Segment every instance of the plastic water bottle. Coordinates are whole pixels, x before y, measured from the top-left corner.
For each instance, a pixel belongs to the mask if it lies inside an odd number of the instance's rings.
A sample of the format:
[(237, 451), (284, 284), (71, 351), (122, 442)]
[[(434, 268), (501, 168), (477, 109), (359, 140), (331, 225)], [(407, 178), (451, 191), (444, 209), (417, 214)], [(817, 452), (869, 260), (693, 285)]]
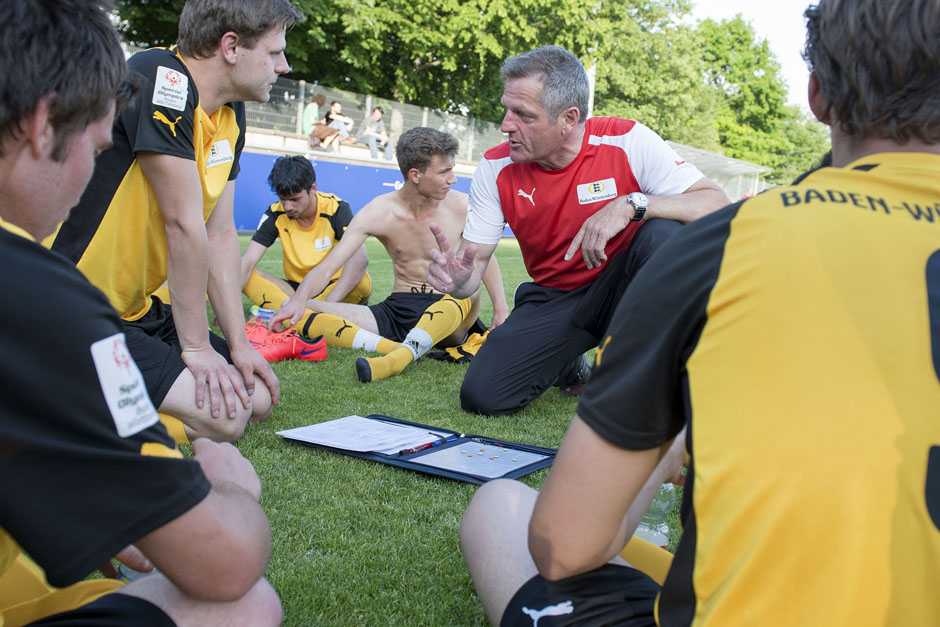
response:
[(131, 583), (141, 578), (158, 572), (156, 568), (148, 572), (138, 571), (131, 568), (120, 562), (117, 569), (118, 571), (118, 580), (122, 581), (126, 583)]
[(671, 483), (664, 483), (651, 503), (647, 511), (644, 515), (636, 530), (635, 535), (644, 539), (657, 546), (664, 548), (668, 545), (670, 532), (668, 524), (668, 518), (676, 505), (676, 495), (675, 486)]
[(258, 317), (262, 322), (267, 323), (275, 312), (275, 310), (257, 307), (258, 306), (252, 306), (249, 311), (250, 315), (254, 317)]

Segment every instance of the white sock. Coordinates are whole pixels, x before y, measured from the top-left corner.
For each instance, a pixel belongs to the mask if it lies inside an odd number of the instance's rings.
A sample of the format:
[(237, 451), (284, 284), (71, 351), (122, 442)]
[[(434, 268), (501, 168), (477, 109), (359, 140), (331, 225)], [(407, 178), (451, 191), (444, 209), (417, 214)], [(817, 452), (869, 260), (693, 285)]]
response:
[(383, 338), (379, 335), (364, 329), (360, 328), (356, 333), (352, 341), (352, 348), (364, 349), (366, 350), (375, 352), (377, 350), (378, 344)]

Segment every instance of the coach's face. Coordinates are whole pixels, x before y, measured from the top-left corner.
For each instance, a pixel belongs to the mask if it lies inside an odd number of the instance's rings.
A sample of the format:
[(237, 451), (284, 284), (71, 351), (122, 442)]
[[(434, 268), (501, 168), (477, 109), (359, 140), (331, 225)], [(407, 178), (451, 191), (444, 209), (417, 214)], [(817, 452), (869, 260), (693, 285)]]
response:
[(547, 162), (563, 144), (563, 115), (553, 120), (541, 104), (542, 80), (537, 77), (524, 77), (506, 80), (501, 101), (506, 110), (501, 126), (501, 131), (508, 134), (510, 146), (510, 157), (513, 162)]

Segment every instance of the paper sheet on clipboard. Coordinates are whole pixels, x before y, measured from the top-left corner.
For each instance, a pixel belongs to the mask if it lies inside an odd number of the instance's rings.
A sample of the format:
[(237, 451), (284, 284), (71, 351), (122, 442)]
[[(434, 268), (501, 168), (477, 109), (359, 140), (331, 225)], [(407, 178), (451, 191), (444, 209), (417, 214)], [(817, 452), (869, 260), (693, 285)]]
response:
[(451, 435), (451, 432), (437, 432), (423, 428), (387, 422), (354, 415), (322, 423), (276, 432), (280, 436), (294, 440), (357, 452), (378, 452), (393, 455), (403, 449), (412, 448)]

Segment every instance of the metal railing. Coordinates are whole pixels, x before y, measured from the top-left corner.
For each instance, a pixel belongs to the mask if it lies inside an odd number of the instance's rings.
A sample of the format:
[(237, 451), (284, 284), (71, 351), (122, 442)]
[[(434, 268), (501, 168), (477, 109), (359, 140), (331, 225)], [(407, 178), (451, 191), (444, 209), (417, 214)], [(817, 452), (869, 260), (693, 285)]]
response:
[(300, 135), (303, 109), (311, 100), (314, 95), (322, 93), (326, 99), (325, 110), (334, 99), (342, 104), (342, 113), (357, 122), (350, 134), (355, 138), (363, 123), (370, 119), (372, 109), (380, 105), (384, 111), (385, 126), (393, 145), (403, 131), (420, 126), (426, 126), (449, 133), (457, 138), (460, 146), (458, 153), (460, 159), (470, 162), (477, 162), (486, 150), (505, 141), (505, 135), (499, 131), (499, 124), (386, 99), (280, 77), (272, 89), (271, 98), (267, 103), (246, 102), (246, 112), (249, 126), (276, 132)]

